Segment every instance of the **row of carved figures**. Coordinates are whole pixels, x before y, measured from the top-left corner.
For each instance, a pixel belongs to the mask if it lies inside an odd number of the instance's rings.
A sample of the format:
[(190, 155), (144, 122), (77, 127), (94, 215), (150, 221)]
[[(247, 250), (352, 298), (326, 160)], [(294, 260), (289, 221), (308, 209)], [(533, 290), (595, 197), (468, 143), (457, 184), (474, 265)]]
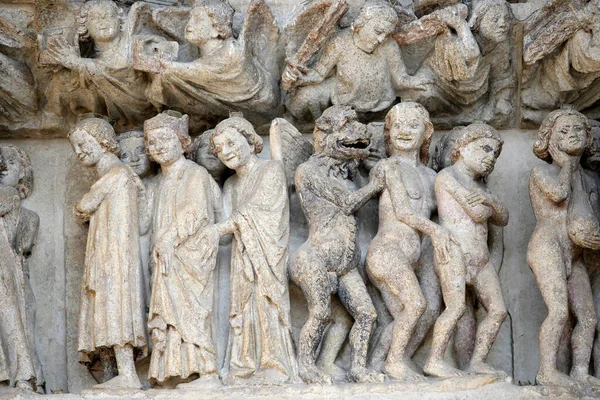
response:
[[(281, 31), (265, 0), (251, 1), (239, 34), (234, 31), (234, 9), (223, 0), (200, 0), (192, 7), (134, 3), (127, 12), (111, 0), (91, 0), (80, 6), (73, 25), (47, 27), (38, 32), (38, 43), (7, 19), (0, 19), (3, 35), (0, 45), (38, 55), (34, 67), (0, 53), (8, 74), (0, 82), (0, 117), (13, 123), (12, 129), (67, 131), (78, 115), (85, 112), (103, 113), (117, 122), (116, 131), (139, 128), (144, 121), (163, 109), (174, 109), (189, 115), (192, 128), (196, 131), (212, 127), (232, 111), (242, 111), (252, 123), (267, 123), (273, 118), (284, 114), (298, 122), (311, 123), (330, 105), (353, 106), (363, 121), (380, 118), (400, 98), (420, 102), (433, 114), (432, 122), (441, 127), (463, 125), (477, 119), (499, 128), (513, 125), (516, 104), (522, 119), (537, 126), (548, 112), (566, 103), (593, 116), (597, 114), (600, 61), (600, 12), (596, 1), (550, 1), (524, 22), (523, 71), (515, 70), (514, 19), (510, 4), (503, 0), (477, 0), (468, 5), (455, 1), (419, 1), (407, 8), (382, 0), (367, 0), (357, 14), (350, 16), (345, 0), (316, 0), (307, 4)], [(522, 93), (516, 97), (517, 77), (520, 73)], [(31, 125), (37, 112), (41, 125)]]
[[(375, 130), (359, 122), (357, 112), (349, 107), (328, 107), (316, 121), (312, 147), (289, 122), (278, 118), (271, 124), (271, 159), (258, 158), (264, 142), (247, 119), (234, 115), (193, 140), (188, 133), (188, 116), (168, 110), (144, 122), (144, 130), (117, 135), (108, 120), (92, 116), (77, 123), (68, 136), (77, 158), (86, 167), (95, 169), (100, 177), (74, 206), (74, 217), (89, 226), (79, 319), (78, 349), (83, 363), (103, 362), (109, 378), (95, 388), (140, 389), (134, 360), (147, 356), (150, 342), (152, 348), (148, 378), (153, 384), (203, 388), (249, 384), (332, 383), (336, 371), (335, 360), (348, 335), (351, 357), (347, 378), (356, 382), (381, 382), (386, 378), (415, 381), (428, 376), (443, 378), (480, 375), (506, 378), (506, 374), (489, 366), (485, 360), (507, 314), (497, 270), (502, 262), (502, 227), (508, 224), (509, 212), (497, 196), (489, 191), (485, 182), (501, 153), (503, 140), (494, 127), (478, 122), (446, 133), (437, 143), (432, 170), (428, 165), (433, 128), (427, 109), (417, 102), (403, 102), (394, 106)], [(537, 384), (568, 387), (597, 386), (600, 381), (588, 373), (597, 322), (588, 269), (597, 271), (600, 242), (597, 160), (589, 119), (570, 108), (552, 111), (541, 125), (532, 151), (547, 164), (535, 165), (530, 174), (530, 195), (537, 222), (528, 251), (528, 261), (549, 311), (540, 331), (540, 365)], [(15, 146), (2, 146), (0, 246), (6, 248), (1, 259), (2, 292), (0, 378), (29, 389), (44, 385), (33, 343), (33, 303), (26, 265), (39, 220), (19, 203), (32, 192), (33, 176), (29, 158)], [(229, 336), (224, 369), (218, 367), (213, 321), (215, 281), (213, 276), (220, 247), (230, 244)], [(292, 340), (288, 280), (298, 286), (307, 298), (309, 314), (296, 343)], [(359, 243), (361, 211), (379, 209), (379, 226), (362, 267)], [(558, 346), (571, 311), (577, 321), (571, 337), (573, 352), (570, 377), (557, 370)], [(306, 241), (289, 255), (290, 210), (299, 204), (309, 226)], [(434, 328), (430, 354), (422, 370), (410, 359), (430, 329)], [(459, 370), (444, 359), (447, 346), (455, 331)], [(488, 312), (478, 325), (473, 312), (475, 300)], [(323, 337), (329, 322), (343, 331)], [(160, 173), (153, 175), (151, 159), (160, 165)], [(111, 363), (116, 365), (116, 376), (111, 376)]]

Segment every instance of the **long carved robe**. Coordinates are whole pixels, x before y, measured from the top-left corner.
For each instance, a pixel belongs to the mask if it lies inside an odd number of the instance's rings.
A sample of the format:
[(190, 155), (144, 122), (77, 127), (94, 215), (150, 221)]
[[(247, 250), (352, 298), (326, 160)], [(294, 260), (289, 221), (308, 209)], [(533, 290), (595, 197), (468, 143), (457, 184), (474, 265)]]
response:
[(27, 335), (26, 319), (23, 306), (23, 260), (13, 246), (13, 237), (16, 232), (14, 228), (21, 217), (20, 200), (15, 189), (7, 186), (0, 186), (0, 208), (10, 210), (0, 218), (0, 269), (0, 381), (9, 380), (12, 386), (18, 381), (27, 381), (33, 379), (36, 384), (41, 384), (43, 380), (32, 342), (32, 337)]
[(94, 210), (90, 220), (86, 252), (79, 321), (79, 336), (78, 347), (81, 362), (90, 362), (98, 347), (108, 347), (130, 345), (140, 350), (142, 355), (146, 353), (146, 333), (142, 268), (140, 256), (138, 204), (138, 191), (143, 184), (129, 166), (120, 165), (113, 168), (92, 185), (90, 191), (79, 201), (84, 209)]
[(174, 257), (170, 260), (168, 274), (164, 276), (159, 265), (154, 267), (154, 276), (148, 326), (150, 330), (159, 330), (164, 340), (164, 351), (158, 350), (155, 344), (152, 355), (149, 373), (149, 378), (162, 382), (171, 377), (179, 376), (184, 379), (195, 373), (202, 375), (214, 374), (218, 371), (213, 334), (213, 306), (214, 280), (213, 273), (216, 263), (216, 253), (206, 261), (202, 261), (204, 247), (197, 240), (198, 234), (202, 227), (215, 222), (215, 209), (220, 207), (220, 189), (205, 169), (186, 159), (179, 170), (160, 175), (153, 201), (153, 243), (167, 231), (175, 229), (179, 238), (184, 242), (175, 249)]
[(288, 257), (289, 223), (289, 206), (285, 174), (280, 162), (258, 159), (252, 171), (242, 180), (236, 174), (228, 179), (224, 189), (226, 207), (231, 204), (233, 211), (231, 217), (237, 228), (233, 238), (232, 251), (230, 297), (229, 376), (233, 381), (237, 378), (253, 378), (259, 383), (280, 383), (296, 380), (297, 369), (290, 327), (290, 309), (286, 265)]

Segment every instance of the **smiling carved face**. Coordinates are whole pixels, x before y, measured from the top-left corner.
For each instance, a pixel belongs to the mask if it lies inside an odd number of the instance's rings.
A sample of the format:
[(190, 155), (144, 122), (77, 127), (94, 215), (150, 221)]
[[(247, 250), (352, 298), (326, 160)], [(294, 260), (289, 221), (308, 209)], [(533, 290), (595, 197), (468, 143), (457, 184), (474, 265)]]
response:
[(422, 117), (419, 111), (414, 108), (399, 108), (390, 127), (389, 133), (390, 149), (393, 155), (402, 152), (411, 151), (420, 149), (424, 141), (424, 135), (426, 128)]
[(228, 168), (235, 170), (247, 164), (254, 153), (254, 147), (250, 145), (244, 136), (233, 127), (227, 127), (217, 135), (212, 137), (214, 148), (220, 161)]
[(120, 19), (117, 11), (106, 2), (100, 2), (92, 7), (89, 12), (87, 26), (89, 33), (92, 39), (97, 42), (109, 42), (115, 39), (119, 35), (120, 27)]
[(183, 147), (177, 135), (174, 130), (168, 127), (159, 127), (161, 128), (152, 129), (147, 132), (146, 144), (150, 157), (161, 165), (165, 164), (168, 165), (179, 159), (183, 154)]

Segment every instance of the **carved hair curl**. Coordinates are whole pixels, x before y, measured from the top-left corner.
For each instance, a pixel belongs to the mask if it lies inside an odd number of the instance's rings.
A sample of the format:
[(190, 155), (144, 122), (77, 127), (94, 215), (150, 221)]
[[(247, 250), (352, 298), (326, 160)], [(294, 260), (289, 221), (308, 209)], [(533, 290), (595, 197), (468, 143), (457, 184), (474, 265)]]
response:
[(71, 140), (73, 133), (78, 130), (83, 131), (94, 138), (104, 150), (112, 153), (118, 156), (120, 155), (120, 150), (114, 129), (110, 123), (103, 118), (93, 118), (81, 119), (69, 133), (67, 137)]
[(420, 103), (414, 102), (402, 102), (392, 107), (392, 108), (387, 114), (385, 119), (384, 132), (387, 156), (390, 156), (392, 152), (391, 145), (390, 130), (394, 120), (396, 120), (401, 109), (411, 109), (417, 111), (420, 117), (422, 118), (425, 129), (423, 142), (420, 149), (420, 158), (422, 163), (426, 165), (429, 159), (429, 149), (434, 129), (433, 124), (431, 123), (428, 111)]
[(366, 1), (360, 10), (358, 15), (352, 24), (352, 30), (357, 33), (365, 24), (372, 19), (380, 19), (388, 22), (395, 27), (399, 22), (399, 18), (397, 12), (390, 4), (385, 1), (379, 0), (373, 1)]
[(201, 0), (195, 7), (203, 10), (208, 16), (212, 22), (213, 26), (218, 33), (220, 38), (225, 39), (229, 38), (233, 36), (232, 28), (233, 22), (234, 9), (226, 2), (221, 0)]
[(119, 143), (123, 140), (138, 138), (139, 139), (144, 139), (144, 131), (142, 130), (131, 130), (129, 131), (123, 132), (117, 135), (117, 138)]
[(588, 119), (584, 115), (577, 111), (570, 109), (558, 109), (549, 113), (543, 121), (538, 131), (537, 138), (533, 146), (533, 153), (539, 158), (549, 163), (553, 161), (549, 151), (549, 144), (552, 132), (556, 123), (561, 117), (574, 116), (580, 119), (586, 132), (586, 144), (584, 154), (593, 152), (592, 142), (591, 127)]
[(34, 181), (33, 170), (30, 158), (25, 151), (13, 145), (8, 144), (4, 144), (0, 146), (0, 150), (10, 149), (15, 151), (19, 159), (21, 166), (21, 170), (22, 178), (20, 178), (17, 184), (16, 189), (18, 190), (20, 198), (24, 199), (30, 196), (33, 190)]
[(461, 129), (460, 133), (451, 153), (451, 160), (453, 165), (459, 158), (461, 149), (470, 143), (480, 139), (490, 138), (496, 140), (498, 143), (498, 148), (495, 154), (496, 159), (501, 153), (504, 142), (495, 128), (483, 123), (473, 123)]
[(110, 0), (91, 0), (82, 5), (79, 13), (76, 18), (79, 41), (84, 42), (90, 40), (91, 38), (87, 25), (88, 23), (89, 14), (93, 8), (103, 5), (107, 6), (117, 14), (119, 21), (120, 30), (123, 31), (125, 17), (123, 10)]
[(214, 129), (214, 131), (210, 137), (210, 143), (212, 155), (218, 156), (218, 152), (214, 143), (214, 138), (224, 133), (226, 129), (231, 128), (235, 129), (238, 132), (245, 138), (249, 145), (254, 146), (254, 154), (257, 154), (261, 152), (263, 148), (263, 140), (255, 131), (251, 123), (242, 117), (231, 117), (224, 120), (218, 124)]

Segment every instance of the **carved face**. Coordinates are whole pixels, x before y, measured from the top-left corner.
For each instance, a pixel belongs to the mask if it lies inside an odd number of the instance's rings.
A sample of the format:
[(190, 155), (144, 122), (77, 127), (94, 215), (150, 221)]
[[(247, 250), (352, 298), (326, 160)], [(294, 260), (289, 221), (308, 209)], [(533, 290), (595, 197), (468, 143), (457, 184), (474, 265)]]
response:
[(320, 153), (341, 160), (366, 159), (370, 154), (370, 134), (367, 130), (365, 125), (357, 121), (347, 121), (341, 129), (336, 129), (333, 133), (327, 134), (320, 134), (322, 137), (323, 147)]
[(481, 36), (487, 40), (497, 43), (507, 40), (508, 34), (510, 30), (512, 22), (510, 13), (507, 6), (502, 4), (498, 4), (491, 7), (482, 17), (479, 30)]
[(211, 19), (204, 10), (202, 7), (195, 7), (192, 11), (188, 22), (185, 28), (185, 37), (188, 42), (198, 46), (202, 45), (211, 39), (216, 38), (220, 35), (215, 28)]
[(559, 151), (561, 151), (569, 155), (576, 156), (582, 155), (586, 147), (587, 135), (583, 122), (577, 116), (567, 115), (559, 118), (556, 122), (553, 128), (550, 140), (550, 143), (555, 145)]
[(130, 137), (132, 138), (122, 139), (119, 142), (121, 150), (121, 154), (120, 157), (124, 164), (126, 164), (130, 166), (138, 176), (143, 177), (147, 176), (151, 170), (151, 162), (146, 152), (145, 142), (143, 137)]
[(87, 167), (91, 167), (97, 164), (104, 154), (104, 150), (95, 138), (83, 130), (77, 129), (70, 136), (70, 141), (73, 149), (77, 157), (82, 164)]
[(99, 4), (91, 8), (88, 15), (87, 26), (92, 39), (97, 42), (107, 42), (115, 39), (119, 35), (120, 25), (120, 21), (119, 16), (115, 10), (104, 3), (99, 3)]
[(411, 108), (401, 108), (395, 115), (396, 117), (392, 123), (389, 134), (390, 148), (393, 154), (397, 154), (400, 152), (419, 150), (424, 141), (425, 125), (423, 120), (418, 110)]
[(393, 33), (395, 28), (394, 25), (387, 21), (384, 21), (374, 18), (367, 21), (355, 34), (356, 35), (355, 40), (356, 44), (365, 52), (370, 53), (374, 51), (387, 37)]
[(497, 140), (490, 138), (480, 138), (469, 143), (460, 149), (460, 155), (463, 162), (467, 168), (479, 176), (485, 176), (491, 173), (494, 168), (496, 160), (496, 155), (499, 149), (499, 144)]
[(15, 149), (8, 147), (0, 147), (0, 152), (5, 169), (0, 172), (0, 184), (9, 186), (16, 187), (21, 179), (23, 178), (23, 168), (20, 157)]
[(164, 164), (168, 165), (179, 159), (183, 153), (183, 148), (177, 134), (170, 128), (164, 127), (148, 130), (146, 144), (150, 157), (160, 164)]
[(212, 154), (209, 143), (201, 143), (201, 144), (196, 151), (195, 158), (196, 162), (200, 165), (207, 169), (207, 170), (215, 180), (219, 181), (225, 172), (227, 168), (219, 159)]
[(244, 136), (232, 127), (228, 127), (220, 134), (213, 137), (214, 146), (218, 154), (219, 160), (228, 168), (235, 170), (247, 164), (252, 156), (254, 148), (249, 144)]

